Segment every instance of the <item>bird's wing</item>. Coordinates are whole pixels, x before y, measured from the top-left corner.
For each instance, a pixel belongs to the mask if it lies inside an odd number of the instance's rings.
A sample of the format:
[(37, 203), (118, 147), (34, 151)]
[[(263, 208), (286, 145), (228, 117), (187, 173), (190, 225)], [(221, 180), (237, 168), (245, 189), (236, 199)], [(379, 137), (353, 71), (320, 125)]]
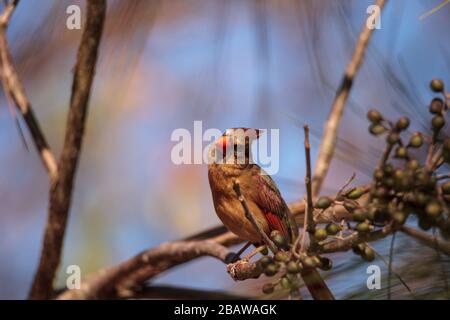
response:
[(257, 192), (253, 195), (254, 201), (264, 213), (269, 224), (272, 230), (277, 230), (290, 239), (296, 238), (297, 232), (294, 219), (292, 219), (291, 214), (276, 185), (272, 178), (268, 175), (258, 173), (253, 175), (257, 188)]

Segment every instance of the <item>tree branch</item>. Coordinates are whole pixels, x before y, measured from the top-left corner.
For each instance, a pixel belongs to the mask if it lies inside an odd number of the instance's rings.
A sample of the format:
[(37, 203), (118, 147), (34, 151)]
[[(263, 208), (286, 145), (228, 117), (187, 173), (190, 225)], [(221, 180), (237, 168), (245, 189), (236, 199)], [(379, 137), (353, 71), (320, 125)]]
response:
[(399, 230), (422, 243), (432, 248), (434, 248), (447, 255), (450, 255), (450, 242), (441, 240), (442, 239), (435, 238), (434, 236), (416, 229), (406, 226), (402, 226)]
[(116, 298), (126, 298), (132, 296), (137, 286), (166, 270), (175, 266), (192, 260), (202, 256), (210, 256), (225, 262), (231, 253), (227, 248), (220, 243), (209, 240), (201, 241), (180, 241), (162, 244), (158, 247), (145, 251), (128, 260), (113, 267), (100, 271), (84, 280), (79, 290), (68, 290), (61, 294), (57, 299), (93, 299)]
[[(337, 133), (343, 113), (352, 85), (354, 79), (362, 63), (365, 52), (374, 29), (368, 29), (364, 20), (364, 26), (361, 32), (351, 59), (347, 67), (339, 88), (334, 99), (328, 119), (325, 125), (323, 137), (321, 142), (317, 161), (313, 178), (313, 185), (312, 189), (314, 197), (318, 195), (329, 168), (331, 161), (333, 157), (337, 139)], [(380, 7), (380, 14), (386, 0), (377, 0), (375, 4)]]
[(14, 65), (10, 51), (6, 32), (11, 17), (19, 1), (15, 0), (10, 2), (6, 5), (5, 9), (0, 17), (0, 65), (2, 82), (6, 97), (11, 100), (22, 115), (32, 138), (35, 146), (48, 173), (51, 181), (55, 181), (57, 174), (57, 162), (51, 150), (36, 118), (22, 83)]
[(50, 299), (53, 289), (53, 282), (60, 259), (71, 199), (74, 179), (80, 154), (91, 87), (95, 71), (98, 50), (103, 28), (106, 9), (106, 0), (88, 0), (87, 5), (87, 16), (86, 23), (78, 51), (72, 87), (72, 91), (63, 150), (58, 165), (59, 169), (57, 179), (51, 183), (50, 193), (48, 219), (45, 231), (39, 265), (33, 283), (30, 294), (31, 299)]

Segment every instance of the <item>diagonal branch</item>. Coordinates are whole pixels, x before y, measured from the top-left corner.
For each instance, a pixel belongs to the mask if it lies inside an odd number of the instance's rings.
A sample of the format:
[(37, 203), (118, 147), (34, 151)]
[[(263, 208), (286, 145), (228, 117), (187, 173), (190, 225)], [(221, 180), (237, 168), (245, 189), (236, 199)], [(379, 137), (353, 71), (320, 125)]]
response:
[(22, 115), (32, 137), (34, 144), (47, 171), (52, 182), (57, 177), (57, 163), (37, 120), (27, 96), (23, 85), (20, 79), (13, 62), (6, 34), (8, 25), (11, 17), (19, 1), (15, 0), (7, 4), (0, 18), (0, 65), (2, 82), (6, 96), (13, 102)]
[[(101, 271), (82, 281), (81, 289), (75, 290), (68, 290), (61, 294), (57, 299), (93, 299), (116, 298), (124, 298), (134, 295), (133, 287), (142, 283), (137, 280), (148, 280), (166, 270), (175, 266), (192, 260), (202, 256), (210, 256), (225, 262), (232, 253), (224, 246), (216, 241), (208, 240), (201, 241), (179, 241), (163, 244), (158, 247), (145, 251), (118, 265)], [(137, 282), (131, 283), (130, 279), (136, 280)], [(136, 273), (140, 273), (136, 279)]]
[(400, 231), (401, 231), (416, 240), (447, 255), (450, 255), (450, 242), (439, 239), (434, 237), (434, 236), (422, 231), (404, 225), (404, 226), (400, 227)]
[[(312, 189), (314, 197), (318, 195), (329, 168), (335, 150), (337, 138), (337, 133), (342, 117), (345, 106), (355, 77), (361, 65), (370, 39), (374, 29), (367, 28), (365, 20), (363, 29), (360, 34), (359, 38), (350, 61), (346, 68), (345, 73), (335, 97), (327, 121), (325, 125), (324, 132), (320, 146), (319, 153), (313, 178), (313, 185)], [(385, 0), (377, 0), (375, 4), (380, 7), (380, 15), (382, 9), (385, 4)]]
[(71, 97), (63, 150), (58, 165), (58, 177), (51, 183), (48, 218), (44, 236), (39, 264), (30, 293), (30, 299), (49, 299), (53, 291), (53, 282), (60, 260), (63, 242), (71, 200), (74, 179), (81, 150), (90, 93), (95, 70), (99, 45), (103, 28), (106, 9), (106, 0), (88, 0), (87, 5), (87, 16), (86, 23), (79, 47), (73, 80)]

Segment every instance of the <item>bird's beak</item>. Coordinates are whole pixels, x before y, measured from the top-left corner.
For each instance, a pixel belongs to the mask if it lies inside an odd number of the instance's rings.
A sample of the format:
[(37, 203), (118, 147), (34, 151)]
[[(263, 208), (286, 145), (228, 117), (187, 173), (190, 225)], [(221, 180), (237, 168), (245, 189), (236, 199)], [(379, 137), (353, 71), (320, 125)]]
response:
[(224, 135), (220, 137), (219, 137), (215, 143), (218, 149), (222, 151), (224, 155), (225, 153), (226, 155), (226, 150), (229, 146), (230, 144), (230, 140), (231, 140), (229, 136), (225, 135)]

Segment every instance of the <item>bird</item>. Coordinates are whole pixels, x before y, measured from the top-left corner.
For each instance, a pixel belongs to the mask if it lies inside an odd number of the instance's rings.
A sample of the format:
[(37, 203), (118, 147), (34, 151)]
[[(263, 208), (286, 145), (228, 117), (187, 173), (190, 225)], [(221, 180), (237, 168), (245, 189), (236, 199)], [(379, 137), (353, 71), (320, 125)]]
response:
[[(249, 210), (264, 233), (269, 236), (274, 231), (278, 232), (291, 243), (298, 237), (298, 227), (274, 180), (257, 164), (253, 160), (251, 147), (253, 142), (259, 139), (264, 132), (260, 129), (240, 127), (242, 128), (229, 128), (217, 139), (210, 146), (208, 152), (208, 177), (214, 206), (217, 216), (230, 231), (239, 237), (257, 246), (264, 244), (262, 236), (246, 216), (245, 211), (234, 189), (234, 184), (238, 181), (242, 195), (246, 200)], [(333, 296), (315, 268), (305, 268), (301, 274), (306, 285), (314, 298), (325, 299)]]

